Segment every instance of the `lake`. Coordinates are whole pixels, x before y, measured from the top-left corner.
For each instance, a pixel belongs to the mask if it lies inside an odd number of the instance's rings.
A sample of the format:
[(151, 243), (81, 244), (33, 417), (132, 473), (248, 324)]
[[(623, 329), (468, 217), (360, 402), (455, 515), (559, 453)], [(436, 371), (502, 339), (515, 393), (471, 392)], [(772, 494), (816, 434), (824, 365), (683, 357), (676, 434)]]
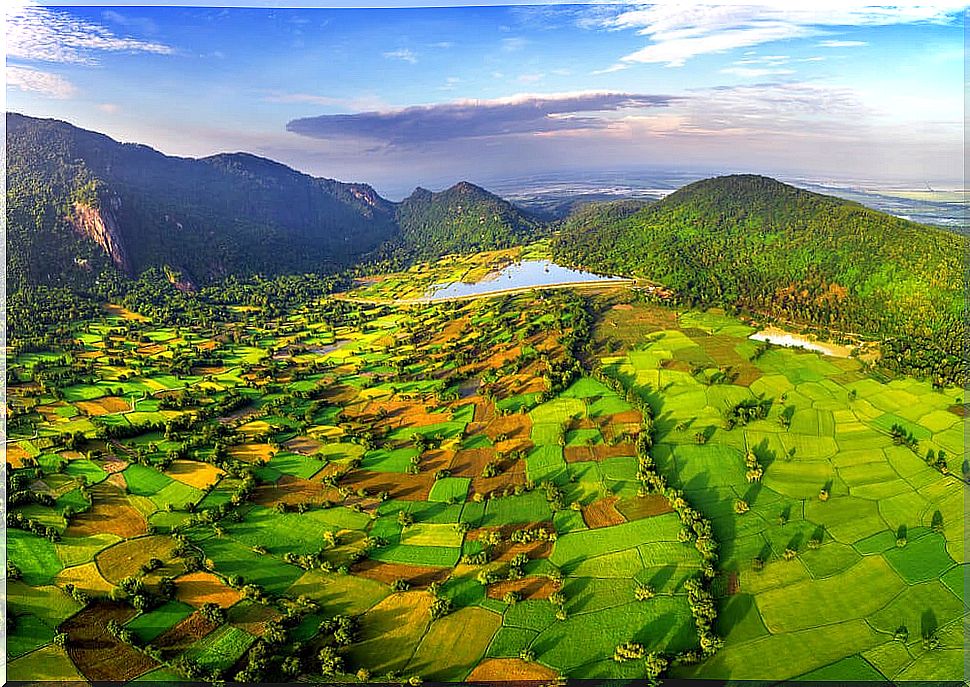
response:
[(629, 283), (629, 279), (620, 277), (599, 275), (589, 272), (562, 267), (548, 260), (527, 260), (511, 264), (480, 281), (473, 283), (467, 283), (458, 281), (433, 285), (425, 296), (430, 300), (442, 300), (472, 297), (507, 291), (590, 283), (594, 282), (609, 283)]

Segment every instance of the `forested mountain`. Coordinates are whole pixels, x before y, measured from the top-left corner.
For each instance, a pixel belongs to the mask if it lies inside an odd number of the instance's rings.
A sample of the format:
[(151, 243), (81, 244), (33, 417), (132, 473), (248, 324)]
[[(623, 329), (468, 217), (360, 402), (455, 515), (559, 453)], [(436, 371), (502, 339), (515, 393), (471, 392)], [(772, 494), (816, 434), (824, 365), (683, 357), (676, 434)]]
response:
[(394, 206), (367, 186), (314, 178), (275, 162), (246, 154), (224, 154), (202, 159), (169, 157), (145, 146), (119, 143), (103, 135), (80, 129), (60, 121), (38, 119), (7, 113), (7, 220), (8, 288), (12, 293), (27, 285), (79, 287), (90, 283), (109, 264), (132, 276), (152, 267), (164, 267), (174, 281), (202, 283), (233, 274), (329, 271), (346, 266), (395, 235)]
[(609, 204), (587, 208), (568, 219), (554, 249), (558, 261), (610, 273), (642, 276), (665, 284), (689, 302), (739, 306), (781, 318), (881, 337), (887, 361), (906, 369), (916, 369), (946, 379), (963, 378), (967, 371), (962, 349), (966, 340), (964, 262), (969, 245), (966, 237), (874, 211), (856, 203), (805, 191), (762, 176), (738, 175), (705, 180), (687, 186), (629, 216)]
[(517, 209), (510, 203), (473, 184), (463, 181), (443, 191), (435, 193), (419, 187), (397, 207), (397, 217), (400, 228), (399, 246), (406, 252), (416, 257), (429, 258), (451, 253), (462, 253), (511, 247), (539, 238), (546, 229), (541, 222)]

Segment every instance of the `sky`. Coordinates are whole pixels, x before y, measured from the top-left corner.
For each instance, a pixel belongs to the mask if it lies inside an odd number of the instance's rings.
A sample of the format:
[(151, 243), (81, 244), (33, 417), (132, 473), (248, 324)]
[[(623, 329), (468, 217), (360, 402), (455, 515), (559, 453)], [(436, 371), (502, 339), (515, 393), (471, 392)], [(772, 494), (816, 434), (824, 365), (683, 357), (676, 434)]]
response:
[(28, 0), (6, 0), (6, 108), (29, 115), (62, 119), (123, 141), (144, 143), (171, 155), (200, 156), (241, 150), (275, 159), (315, 176), (366, 182), (395, 199), (419, 185), (439, 189), (463, 178), (476, 182), (537, 174), (654, 169), (703, 169), (716, 173), (751, 172), (812, 178), (963, 185), (964, 2), (872, 6), (849, 0), (759, 4), (666, 2), (654, 5), (574, 4), (365, 8), (344, 0), (319, 8), (40, 5)]

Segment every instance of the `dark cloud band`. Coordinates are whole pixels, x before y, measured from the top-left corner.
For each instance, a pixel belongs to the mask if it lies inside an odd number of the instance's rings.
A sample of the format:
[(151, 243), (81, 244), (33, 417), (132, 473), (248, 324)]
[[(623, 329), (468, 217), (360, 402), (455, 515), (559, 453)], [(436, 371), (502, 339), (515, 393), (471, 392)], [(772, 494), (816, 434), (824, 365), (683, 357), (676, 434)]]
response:
[(411, 107), (391, 111), (317, 116), (292, 120), (287, 125), (287, 130), (304, 136), (322, 139), (353, 138), (377, 141), (392, 146), (404, 146), (465, 139), (605, 128), (609, 123), (608, 112), (668, 106), (677, 99), (671, 96), (618, 93), (590, 93), (558, 96), (524, 96), (500, 100), (470, 101)]

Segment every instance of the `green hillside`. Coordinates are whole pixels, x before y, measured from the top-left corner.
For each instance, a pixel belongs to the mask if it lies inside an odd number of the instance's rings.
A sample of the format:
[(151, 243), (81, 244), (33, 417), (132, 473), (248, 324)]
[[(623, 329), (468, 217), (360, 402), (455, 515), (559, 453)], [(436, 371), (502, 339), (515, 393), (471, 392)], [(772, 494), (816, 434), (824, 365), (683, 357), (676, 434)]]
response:
[(881, 338), (885, 362), (895, 368), (926, 374), (940, 380), (962, 380), (967, 376), (962, 344), (966, 337), (963, 264), (969, 244), (965, 237), (884, 214), (852, 202), (804, 191), (765, 177), (739, 174), (696, 182), (627, 217), (607, 204), (589, 209), (568, 219), (554, 247), (556, 259), (566, 264), (654, 279), (673, 289), (684, 302), (737, 306), (771, 316)]
[(310, 177), (275, 162), (239, 152), (200, 159), (169, 157), (145, 146), (128, 144), (54, 120), (43, 120), (7, 113), (8, 236), (8, 288), (12, 293), (28, 285), (79, 287), (89, 284), (109, 264), (132, 276), (152, 267), (168, 267), (185, 281), (200, 284), (234, 274), (303, 272), (327, 272), (348, 265), (395, 234), (393, 206), (367, 186)]
[(520, 211), (506, 201), (468, 182), (461, 182), (437, 194), (420, 187), (398, 206), (397, 215), (401, 233), (399, 246), (405, 253), (416, 257), (427, 258), (453, 253), (466, 253), (511, 247), (533, 240), (546, 231), (540, 222)]

